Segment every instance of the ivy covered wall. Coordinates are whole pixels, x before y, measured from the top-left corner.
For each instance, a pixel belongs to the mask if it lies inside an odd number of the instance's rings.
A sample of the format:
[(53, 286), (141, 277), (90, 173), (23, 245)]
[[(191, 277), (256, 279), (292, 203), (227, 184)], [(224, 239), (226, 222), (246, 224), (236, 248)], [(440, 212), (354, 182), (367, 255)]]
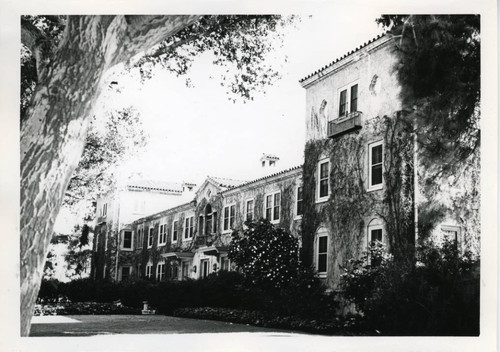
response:
[[(317, 139), (308, 141), (305, 148), (305, 162), (303, 166), (303, 187), (304, 210), (301, 226), (302, 245), (301, 252), (301, 260), (307, 266), (315, 266), (315, 236), (320, 228), (326, 228), (329, 237), (328, 258), (327, 268), (328, 272), (326, 284), (333, 288), (337, 287), (342, 267), (348, 259), (357, 258), (366, 247), (368, 238), (368, 225), (376, 218), (384, 223), (384, 238), (392, 253), (400, 260), (412, 260), (412, 242), (415, 236), (413, 217), (413, 143), (411, 127), (402, 114), (397, 113), (392, 116), (376, 117), (364, 122), (362, 129), (333, 139)], [(383, 140), (384, 168), (384, 180), (382, 190), (368, 191), (368, 144)], [(328, 200), (317, 203), (317, 174), (318, 162), (326, 157), (330, 160), (330, 169), (329, 180), (330, 194)]]
[[(242, 229), (244, 221), (246, 200), (254, 199), (254, 218), (258, 219), (264, 217), (264, 198), (266, 194), (279, 191), (281, 195), (280, 220), (276, 225), (291, 231), (295, 236), (299, 237), (300, 220), (295, 217), (295, 206), (296, 188), (300, 181), (302, 171), (299, 167), (282, 173), (251, 182), (236, 188), (224, 191), (209, 182), (203, 184), (192, 202), (151, 215), (134, 221), (129, 227), (134, 233), (134, 251), (120, 251), (118, 267), (125, 266), (132, 266), (132, 276), (137, 277), (137, 264), (140, 264), (140, 276), (145, 277), (147, 263), (152, 264), (152, 277), (156, 278), (156, 268), (158, 263), (163, 261), (162, 254), (170, 252), (188, 252), (195, 253), (191, 266), (199, 266), (201, 260), (209, 259), (211, 271), (214, 264), (218, 264), (218, 256), (208, 255), (195, 251), (200, 248), (212, 246), (227, 247), (231, 240), (231, 231), (223, 231), (224, 206), (235, 204), (235, 214), (234, 229)], [(200, 217), (205, 218), (207, 204), (210, 204), (212, 212), (217, 212), (217, 230), (214, 234), (200, 233)], [(192, 240), (183, 240), (183, 235), (185, 219), (190, 216), (195, 217), (193, 222), (194, 228)], [(165, 223), (167, 236), (165, 245), (158, 245), (159, 227)], [(172, 243), (172, 230), (174, 221), (178, 221), (178, 240)], [(153, 245), (149, 249), (147, 245), (149, 228), (153, 228)], [(144, 231), (142, 245), (138, 244), (138, 228)], [(167, 273), (173, 261), (165, 260)], [(197, 278), (201, 273), (190, 272), (190, 278)]]

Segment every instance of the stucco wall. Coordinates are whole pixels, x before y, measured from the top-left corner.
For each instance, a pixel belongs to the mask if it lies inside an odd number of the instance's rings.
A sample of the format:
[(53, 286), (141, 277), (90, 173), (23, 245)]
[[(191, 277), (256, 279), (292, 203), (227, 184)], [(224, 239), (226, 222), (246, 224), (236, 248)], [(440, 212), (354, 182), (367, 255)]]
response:
[(338, 117), (339, 105), (339, 92), (341, 88), (354, 83), (358, 83), (358, 111), (362, 112), (362, 123), (377, 116), (389, 115), (396, 111), (401, 110), (401, 104), (398, 98), (400, 90), (393, 68), (395, 58), (392, 52), (393, 48), (392, 44), (388, 42), (369, 51), (364, 48), (352, 55), (356, 58), (346, 65), (342, 65), (332, 72), (310, 83), (306, 88), (306, 142), (310, 140), (326, 138), (327, 122)]

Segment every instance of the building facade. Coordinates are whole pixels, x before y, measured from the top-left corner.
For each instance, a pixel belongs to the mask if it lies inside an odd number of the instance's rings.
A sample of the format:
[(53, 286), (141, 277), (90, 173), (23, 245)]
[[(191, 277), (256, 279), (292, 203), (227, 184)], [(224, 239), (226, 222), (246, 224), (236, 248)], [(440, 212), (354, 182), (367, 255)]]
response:
[(131, 179), (98, 199), (96, 203), (96, 220), (94, 228), (93, 255), (90, 276), (95, 279), (106, 279), (117, 280), (116, 262), (117, 254), (120, 249), (119, 234), (123, 227), (136, 219), (143, 217), (166, 207), (181, 203), (193, 196), (195, 185), (190, 183), (169, 183), (140, 179)]
[(192, 201), (139, 219), (120, 231), (120, 248), (117, 265), (120, 281), (132, 278), (147, 278), (162, 280), (198, 279), (220, 270), (231, 270), (231, 264), (228, 258), (228, 250), (233, 230), (242, 229), (246, 220), (266, 218), (276, 225), (289, 229), (295, 236), (299, 237), (300, 209), (297, 215), (297, 195), (300, 190), (301, 174), (301, 167), (296, 167), (247, 182), (209, 176), (197, 191)]
[[(230, 270), (231, 264), (227, 256), (232, 229), (243, 229), (245, 219), (267, 218), (272, 223), (289, 231), (301, 241), (301, 262), (312, 267), (328, 287), (334, 290), (338, 289), (342, 268), (348, 259), (359, 257), (372, 241), (382, 241), (394, 256), (412, 258), (422, 221), (419, 217), (423, 196), (420, 191), (418, 175), (421, 170), (418, 155), (414, 126), (409, 116), (412, 112), (403, 107), (399, 98), (400, 88), (392, 66), (396, 63), (393, 40), (386, 36), (380, 36), (299, 81), (306, 92), (306, 139), (303, 165), (279, 172), (248, 182), (208, 177), (189, 201), (174, 207), (164, 206), (161, 211), (150, 213), (118, 227), (117, 250), (102, 255), (103, 245), (97, 247), (96, 259), (106, 257), (116, 280), (125, 280), (142, 277), (160, 280), (168, 279), (201, 278), (220, 270)], [(450, 205), (445, 219), (431, 229), (436, 236), (453, 238), (462, 247), (468, 234)], [(262, 166), (276, 168), (277, 157), (265, 153), (261, 159)]]

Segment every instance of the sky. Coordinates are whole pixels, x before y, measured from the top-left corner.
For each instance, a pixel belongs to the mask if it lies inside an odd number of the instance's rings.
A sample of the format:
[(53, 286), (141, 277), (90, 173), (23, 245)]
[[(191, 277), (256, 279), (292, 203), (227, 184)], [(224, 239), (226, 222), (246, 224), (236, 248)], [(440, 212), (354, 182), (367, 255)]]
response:
[(275, 154), (280, 158), (276, 171), (302, 164), (305, 138), (305, 91), (299, 83), (300, 79), (329, 63), (382, 32), (375, 22), (376, 14), (361, 13), (356, 16), (355, 26), (351, 17), (322, 14), (306, 16), (294, 27), (286, 27), (283, 47), (269, 54), (269, 61), (280, 71), (282, 78), (275, 84), (267, 88), (265, 94), (258, 94), (253, 101), (243, 103), (241, 99), (235, 103), (228, 99), (227, 88), (221, 87), (214, 70), (210, 55), (200, 55), (187, 75), (195, 87), (186, 87), (185, 78), (176, 76), (165, 70), (156, 70), (153, 78), (142, 84), (137, 81), (137, 77), (120, 77), (120, 93), (100, 103), (108, 109), (132, 105), (139, 111), (149, 142), (145, 149), (127, 160), (120, 168), (123, 175), (133, 172), (141, 172), (143, 177), (174, 182), (190, 181), (200, 185), (208, 175), (243, 180), (251, 180), (262, 176), (263, 171), (259, 160), (263, 153)]

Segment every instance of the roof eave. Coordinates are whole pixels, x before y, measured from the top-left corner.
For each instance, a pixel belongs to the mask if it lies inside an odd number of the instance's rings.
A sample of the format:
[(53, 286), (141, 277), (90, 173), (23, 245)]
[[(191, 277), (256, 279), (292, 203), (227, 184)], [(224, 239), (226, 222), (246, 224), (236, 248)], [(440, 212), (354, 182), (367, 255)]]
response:
[(366, 43), (355, 50), (350, 52), (342, 57), (337, 59), (334, 61), (302, 79), (299, 82), (303, 88), (307, 88), (318, 81), (326, 77), (327, 77), (345, 67), (345, 66), (357, 61), (368, 53), (384, 45), (392, 39), (389, 35), (381, 35)]

